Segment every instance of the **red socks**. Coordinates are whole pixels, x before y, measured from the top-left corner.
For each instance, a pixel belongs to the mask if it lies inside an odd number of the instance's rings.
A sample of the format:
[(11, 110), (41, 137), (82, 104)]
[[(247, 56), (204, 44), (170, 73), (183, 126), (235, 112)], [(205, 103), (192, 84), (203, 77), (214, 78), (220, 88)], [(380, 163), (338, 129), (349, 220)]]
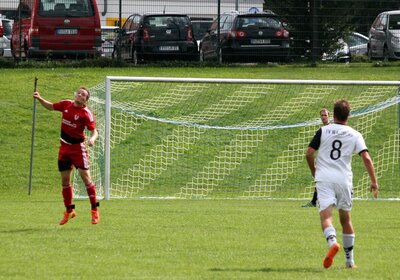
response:
[[(62, 187), (62, 193), (64, 201), (64, 204), (66, 208), (68, 213), (71, 213), (74, 208), (74, 205), (72, 204), (73, 194), (73, 190), (71, 184)], [(92, 209), (92, 210), (96, 210), (99, 205), (97, 201), (96, 194), (96, 187), (94, 183), (91, 183), (86, 186), (88, 196), (89, 196), (90, 201)]]
[(98, 205), (96, 197), (96, 187), (94, 183), (93, 182), (87, 185), (86, 184), (87, 193), (89, 197), (91, 205), (92, 205), (92, 210), (94, 210), (96, 209)]
[(74, 209), (70, 207), (72, 204), (73, 193), (72, 186), (70, 185), (65, 185), (67, 186), (63, 186), (62, 191), (63, 198), (64, 200), (64, 204), (67, 209), (68, 214), (69, 213), (73, 211), (71, 210)]

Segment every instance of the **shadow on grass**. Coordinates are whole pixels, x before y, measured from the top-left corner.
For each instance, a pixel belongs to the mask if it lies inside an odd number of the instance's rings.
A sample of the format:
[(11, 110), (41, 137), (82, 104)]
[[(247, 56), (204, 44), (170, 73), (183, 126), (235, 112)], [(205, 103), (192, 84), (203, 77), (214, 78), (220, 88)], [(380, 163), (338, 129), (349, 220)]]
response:
[(40, 233), (40, 232), (44, 234), (49, 233), (59, 232), (61, 230), (64, 232), (74, 232), (81, 231), (81, 229), (76, 227), (72, 228), (68, 227), (64, 227), (60, 226), (56, 223), (54, 223), (54, 226), (41, 228), (40, 227), (36, 228), (24, 228), (4, 229), (0, 229), (0, 236), (5, 235), (12, 234), (16, 236), (19, 234), (19, 235), (32, 234)]
[(10, 229), (8, 230), (4, 229), (0, 230), (0, 234), (12, 234), (27, 233), (31, 233), (36, 232), (43, 231), (43, 229), (37, 228), (24, 228), (22, 229)]
[(295, 268), (274, 268), (267, 267), (263, 268), (255, 268), (251, 269), (251, 268), (247, 269), (243, 268), (213, 268), (209, 269), (209, 271), (216, 272), (263, 272), (267, 273), (278, 272), (307, 272), (305, 273), (311, 272), (313, 273), (322, 272), (322, 270), (317, 268), (303, 268), (299, 267)]

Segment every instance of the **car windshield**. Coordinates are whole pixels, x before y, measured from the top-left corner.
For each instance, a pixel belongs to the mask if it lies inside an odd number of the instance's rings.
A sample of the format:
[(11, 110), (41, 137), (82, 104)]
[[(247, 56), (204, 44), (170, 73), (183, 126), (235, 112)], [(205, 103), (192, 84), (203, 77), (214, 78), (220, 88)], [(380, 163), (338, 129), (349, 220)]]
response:
[(189, 21), (188, 17), (182, 16), (166, 16), (160, 15), (162, 16), (153, 16), (147, 17), (144, 21), (144, 25), (152, 27), (166, 27), (170, 28), (175, 27), (183, 27), (189, 25)]
[(204, 36), (210, 28), (212, 21), (192, 21), (192, 25), (193, 29), (194, 37), (199, 40)]
[(395, 15), (390, 15), (389, 22), (389, 29), (392, 30), (400, 30), (400, 14), (393, 14)]
[(279, 19), (275, 17), (271, 16), (256, 16), (258, 17), (250, 16), (252, 17), (246, 16), (241, 16), (243, 17), (239, 17), (238, 23), (238, 27), (241, 28), (279, 28), (281, 27), (281, 23)]
[(39, 11), (39, 15), (45, 17), (63, 17), (67, 16), (72, 17), (80, 17), (93, 16), (94, 13), (91, 0), (63, 0), (47, 1), (41, 0), (40, 5)]
[(368, 43), (368, 38), (363, 38), (365, 37), (358, 36), (354, 34), (351, 34), (347, 36), (345, 41), (346, 41), (349, 46), (352, 47), (357, 45), (366, 44)]

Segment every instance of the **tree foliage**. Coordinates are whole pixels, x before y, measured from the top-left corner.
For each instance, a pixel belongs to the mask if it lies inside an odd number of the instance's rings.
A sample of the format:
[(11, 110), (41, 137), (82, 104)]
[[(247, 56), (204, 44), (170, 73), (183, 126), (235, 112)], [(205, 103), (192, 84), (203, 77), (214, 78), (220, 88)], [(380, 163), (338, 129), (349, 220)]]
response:
[[(338, 1), (324, 0), (264, 0), (264, 10), (271, 10), (281, 16), (287, 21), (297, 52), (302, 52), (305, 47), (305, 40), (313, 38), (314, 29), (317, 40), (317, 45), (324, 50), (332, 46), (336, 42), (338, 38), (343, 37), (346, 32), (352, 31), (356, 31), (367, 35), (370, 27), (375, 17), (381, 12), (388, 10), (395, 10), (400, 9), (400, 5), (399, 0), (388, 0), (384, 1), (368, 0), (347, 1), (343, 0)], [(313, 25), (313, 16), (315, 16), (315, 25)]]

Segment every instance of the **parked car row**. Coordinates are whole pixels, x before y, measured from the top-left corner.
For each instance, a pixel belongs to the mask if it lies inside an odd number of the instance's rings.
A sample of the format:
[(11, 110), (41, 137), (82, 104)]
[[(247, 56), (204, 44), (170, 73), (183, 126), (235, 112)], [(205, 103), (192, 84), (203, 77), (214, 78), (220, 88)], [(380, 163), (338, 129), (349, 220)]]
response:
[(278, 58), (282, 60), (287, 60), (290, 53), (290, 40), (289, 33), (284, 22), (275, 13), (239, 13), (235, 11), (222, 14), (220, 18), (220, 30), (218, 34), (218, 23), (216, 19), (205, 32), (201, 40), (196, 40), (193, 31), (193, 26), (190, 18), (184, 14), (133, 14), (125, 22), (114, 44), (114, 51), (112, 56), (116, 57), (118, 53), (119, 46), (122, 59), (131, 60), (136, 64), (144, 61), (161, 58), (175, 58), (201, 61), (218, 58), (222, 61), (230, 61), (245, 57), (246, 59), (253, 58), (261, 59), (266, 58)]
[[(0, 16), (0, 56), (11, 56), (17, 59), (44, 57), (92, 57), (101, 56), (113, 58), (119, 56), (136, 64), (152, 60), (168, 58), (205, 61), (210, 60), (229, 61), (242, 60), (269, 61), (273, 60), (286, 61), (294, 54), (295, 45), (288, 26), (282, 18), (271, 11), (261, 12), (254, 10), (244, 13), (235, 11), (223, 13), (219, 20), (192, 21), (187, 14), (169, 13), (134, 14), (128, 17), (121, 29), (117, 27), (100, 27), (100, 19), (96, 0), (60, 0), (54, 1), (32, 0), (19, 0), (17, 15), (14, 21)], [(390, 59), (400, 59), (400, 10), (384, 12), (378, 15), (372, 24), (368, 37), (356, 32), (345, 34), (322, 56), (322, 60), (328, 60), (350, 62), (353, 55), (368, 55), (369, 59), (379, 58)]]
[(351, 56), (356, 54), (367, 55), (370, 60), (377, 58), (386, 60), (391, 59), (400, 59), (400, 10), (396, 10), (392, 11), (386, 11), (381, 13), (376, 17), (371, 26), (368, 37), (359, 33), (353, 32), (338, 41), (338, 48), (331, 53), (323, 55), (323, 59), (328, 60), (342, 61), (347, 62), (351, 61)]

